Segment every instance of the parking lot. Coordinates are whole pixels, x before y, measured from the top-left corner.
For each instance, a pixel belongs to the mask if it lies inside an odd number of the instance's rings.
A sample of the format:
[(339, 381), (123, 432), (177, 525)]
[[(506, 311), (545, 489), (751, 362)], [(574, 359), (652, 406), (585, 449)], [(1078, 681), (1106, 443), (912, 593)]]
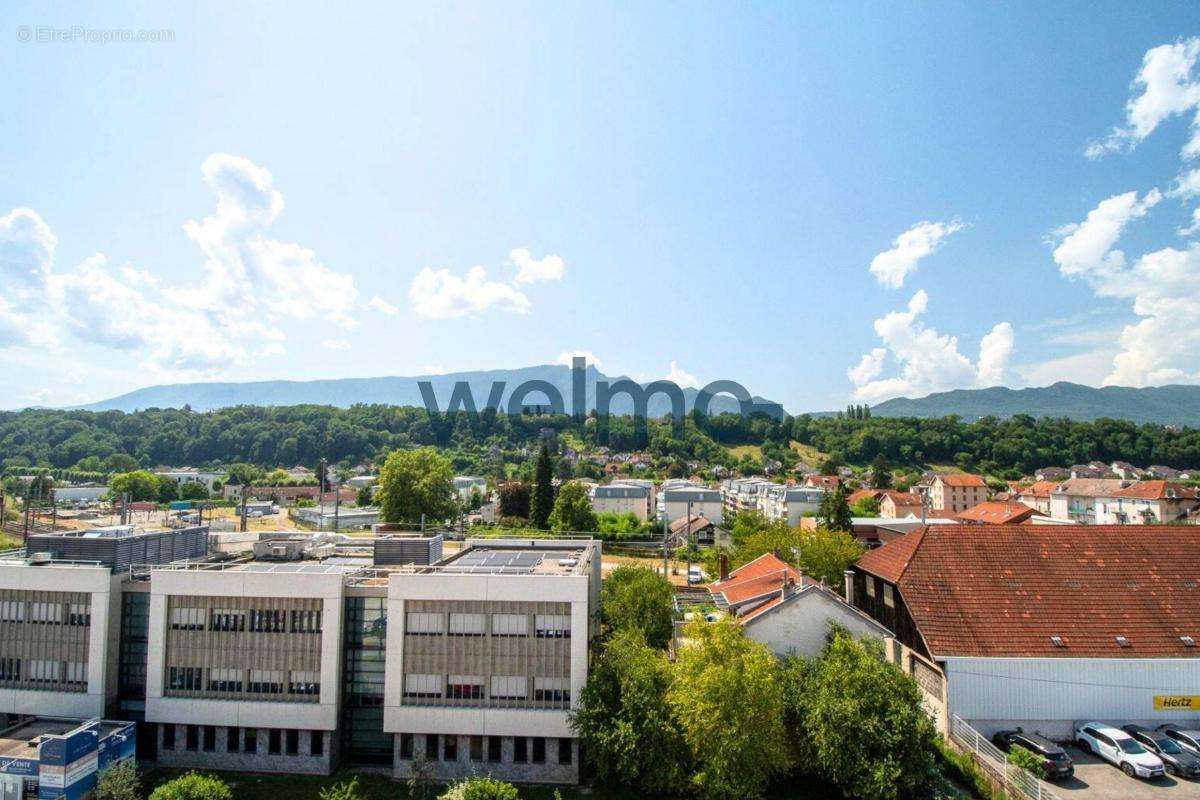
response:
[(1086, 754), (1074, 746), (1065, 748), (1075, 765), (1075, 773), (1073, 778), (1051, 784), (1051, 789), (1064, 800), (1153, 800), (1157, 798), (1200, 798), (1200, 781), (1177, 778), (1169, 775), (1154, 781), (1148, 781), (1129, 778), (1117, 768), (1093, 755)]

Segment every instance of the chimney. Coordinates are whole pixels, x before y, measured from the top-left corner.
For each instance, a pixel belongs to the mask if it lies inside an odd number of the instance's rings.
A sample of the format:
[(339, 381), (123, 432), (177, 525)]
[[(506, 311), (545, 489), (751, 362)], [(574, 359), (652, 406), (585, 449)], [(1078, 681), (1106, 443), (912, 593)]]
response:
[(728, 556), (724, 554), (719, 556), (719, 566), (720, 580), (723, 581), (728, 579), (729, 575), (729, 567)]
[(847, 602), (852, 605), (854, 604), (854, 571), (848, 569), (844, 571), (844, 591)]

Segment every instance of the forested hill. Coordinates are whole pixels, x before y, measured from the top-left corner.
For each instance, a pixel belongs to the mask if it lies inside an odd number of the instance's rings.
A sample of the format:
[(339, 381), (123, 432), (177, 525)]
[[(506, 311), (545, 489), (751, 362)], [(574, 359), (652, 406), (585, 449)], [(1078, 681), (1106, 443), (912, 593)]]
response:
[[(967, 422), (959, 419), (786, 417), (782, 420), (726, 414), (704, 419), (688, 417), (681, 430), (662, 420), (636, 422), (627, 417), (576, 421), (567, 416), (498, 414), (489, 410), (473, 417), (432, 418), (424, 409), (378, 405), (339, 408), (308, 405), (277, 408), (243, 406), (208, 412), (167, 409), (133, 413), (45, 410), (0, 413), (0, 468), (9, 472), (41, 467), (95, 471), (164, 465), (201, 467), (247, 462), (263, 466), (315, 465), (322, 458), (345, 465), (376, 463), (391, 449), (431, 445), (449, 454), (457, 470), (493, 475), (528, 467), (534, 446), (552, 430), (557, 444), (586, 452), (603, 445), (614, 452), (638, 450), (650, 454), (656, 476), (687, 470), (692, 475), (718, 464), (750, 475), (761, 471), (760, 456), (734, 455), (733, 446), (755, 444), (762, 457), (781, 462), (784, 471), (794, 468), (804, 452), (812, 468), (827, 460), (864, 467), (880, 454), (897, 466), (949, 465), (1013, 479), (1043, 466), (1063, 466), (1095, 460), (1200, 468), (1200, 430), (1103, 419), (1092, 422), (1022, 416)], [(576, 469), (591, 468), (599, 478), (601, 465), (585, 460)]]
[(1025, 414), (1035, 417), (1064, 417), (1079, 421), (1089, 421), (1104, 418), (1129, 420), (1137, 423), (1200, 426), (1200, 386), (1176, 385), (1143, 388), (1115, 387), (1096, 388), (1067, 382), (1059, 382), (1047, 387), (1012, 389), (1001, 387), (943, 392), (916, 399), (896, 398), (870, 407), (873, 416), (930, 418), (957, 415), (969, 421), (989, 416), (1004, 417)]

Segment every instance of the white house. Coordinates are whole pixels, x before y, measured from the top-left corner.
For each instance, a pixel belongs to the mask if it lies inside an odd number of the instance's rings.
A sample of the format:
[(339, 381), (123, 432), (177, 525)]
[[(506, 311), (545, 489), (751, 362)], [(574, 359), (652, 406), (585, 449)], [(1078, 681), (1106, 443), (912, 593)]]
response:
[(594, 511), (598, 514), (607, 513), (623, 514), (632, 512), (641, 522), (650, 518), (653, 492), (649, 487), (619, 483), (608, 485), (594, 487), (591, 493), (591, 500)]
[(722, 524), (724, 517), (723, 501), (719, 491), (701, 486), (684, 485), (663, 489), (662, 496), (660, 518), (664, 518), (668, 524), (688, 515), (689, 509), (692, 516), (703, 516), (718, 526)]

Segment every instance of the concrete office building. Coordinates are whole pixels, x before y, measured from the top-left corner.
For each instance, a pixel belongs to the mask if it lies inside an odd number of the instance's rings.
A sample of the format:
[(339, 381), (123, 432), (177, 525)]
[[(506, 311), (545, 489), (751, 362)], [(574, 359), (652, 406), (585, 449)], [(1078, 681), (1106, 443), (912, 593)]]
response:
[(576, 540), (480, 540), (435, 567), (395, 570), (387, 578), (388, 629), (383, 729), (395, 735), (395, 774), (399, 779), (412, 774), (415, 764), (422, 761), (427, 776), (447, 780), (484, 772), (511, 781), (575, 783), (579, 776), (579, 749), (567, 716), (587, 680), (589, 641), (598, 631), (600, 556), (598, 543)]

